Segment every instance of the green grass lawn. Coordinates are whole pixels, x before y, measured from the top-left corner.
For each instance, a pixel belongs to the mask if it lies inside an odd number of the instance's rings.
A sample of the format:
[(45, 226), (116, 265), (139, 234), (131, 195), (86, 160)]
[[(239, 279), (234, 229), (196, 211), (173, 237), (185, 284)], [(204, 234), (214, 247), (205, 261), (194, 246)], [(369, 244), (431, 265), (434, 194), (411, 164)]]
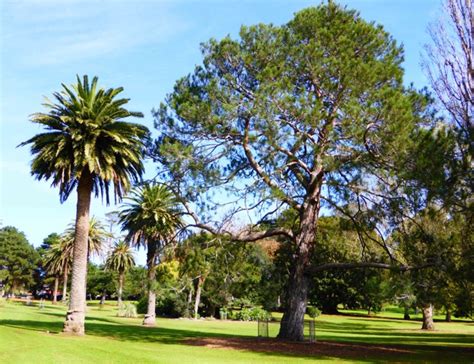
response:
[[(140, 327), (141, 319), (116, 318), (114, 305), (107, 305), (102, 309), (95, 305), (88, 307), (88, 316), (86, 326), (87, 335), (83, 337), (73, 337), (60, 333), (66, 307), (48, 305), (43, 309), (18, 303), (2, 303), (0, 305), (0, 363), (222, 363), (297, 363), (334, 361), (341, 362), (421, 362), (474, 363), (474, 323), (467, 321), (458, 321), (450, 323), (436, 322), (436, 332), (421, 332), (419, 321), (404, 321), (396, 317), (394, 311), (374, 317), (324, 315), (317, 319), (317, 343), (303, 345), (322, 345), (326, 343), (352, 343), (363, 348), (364, 354), (353, 357), (336, 352), (323, 355), (294, 354), (282, 352), (263, 352), (247, 349), (239, 350), (190, 345), (187, 339), (201, 337), (256, 337), (257, 323), (243, 322), (173, 319), (158, 319), (156, 328)], [(400, 354), (383, 357), (371, 353), (371, 347), (361, 344), (372, 344), (378, 346), (404, 348)], [(276, 335), (279, 326), (275, 323), (270, 325), (270, 335)]]

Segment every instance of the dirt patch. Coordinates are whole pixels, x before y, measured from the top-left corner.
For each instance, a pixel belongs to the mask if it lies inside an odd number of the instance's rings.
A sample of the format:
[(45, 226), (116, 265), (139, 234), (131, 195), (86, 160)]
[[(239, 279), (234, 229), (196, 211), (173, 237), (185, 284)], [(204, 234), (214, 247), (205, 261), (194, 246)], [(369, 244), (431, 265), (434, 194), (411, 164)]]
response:
[(402, 355), (409, 355), (415, 353), (415, 350), (405, 347), (349, 343), (323, 341), (319, 341), (315, 343), (307, 343), (290, 342), (273, 339), (226, 338), (194, 338), (183, 341), (188, 345), (201, 346), (213, 348), (243, 350), (247, 350), (259, 352), (278, 353), (291, 355), (308, 356), (324, 356), (337, 357), (358, 358), (375, 357), (386, 358), (389, 356), (394, 357), (398, 357)]

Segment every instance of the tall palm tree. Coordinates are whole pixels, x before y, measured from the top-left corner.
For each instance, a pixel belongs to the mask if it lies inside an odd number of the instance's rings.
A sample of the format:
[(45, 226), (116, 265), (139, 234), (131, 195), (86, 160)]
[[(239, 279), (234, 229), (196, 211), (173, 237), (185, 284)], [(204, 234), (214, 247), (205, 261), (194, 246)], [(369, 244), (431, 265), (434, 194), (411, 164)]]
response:
[(122, 226), (122, 230), (128, 231), (127, 239), (133, 243), (137, 247), (144, 246), (147, 250), (147, 265), (148, 271), (147, 275), (148, 291), (148, 308), (143, 323), (144, 325), (155, 326), (155, 317), (156, 295), (155, 289), (156, 273), (156, 262), (160, 249), (173, 239), (176, 229), (182, 225), (179, 204), (175, 196), (165, 185), (155, 184), (144, 184), (146, 185), (133, 190), (127, 202), (119, 215)]
[(112, 185), (115, 202), (119, 201), (132, 185), (140, 180), (144, 169), (142, 161), (144, 146), (149, 130), (144, 126), (124, 121), (127, 117), (143, 117), (142, 113), (129, 111), (123, 107), (129, 99), (116, 99), (124, 88), (106, 89), (96, 87), (98, 80), (95, 76), (90, 84), (88, 77), (84, 76), (82, 80), (77, 76), (77, 83), (70, 87), (63, 85), (62, 91), (54, 93), (55, 102), (47, 101), (44, 105), (50, 111), (32, 115), (31, 120), (44, 126), (46, 131), (20, 144), (20, 146), (31, 144), (32, 161), (31, 172), (39, 180), (52, 180), (52, 186), (59, 187), (60, 201), (64, 202), (75, 188), (77, 192), (77, 200), (70, 303), (64, 326), (64, 331), (80, 335), (84, 333), (86, 285), (89, 225), (89, 217), (91, 194), (105, 196), (107, 205), (110, 201), (109, 194)]
[(133, 253), (130, 246), (122, 241), (118, 242), (110, 252), (106, 260), (105, 264), (105, 268), (111, 270), (118, 272), (119, 276), (118, 287), (118, 306), (122, 305), (122, 296), (125, 274), (129, 269), (135, 266), (135, 262), (134, 258)]
[(53, 243), (48, 250), (45, 257), (45, 266), (47, 271), (55, 277), (55, 282), (53, 294), (53, 304), (57, 303), (57, 295), (59, 284), (59, 278), (62, 273), (63, 277), (63, 302), (65, 301), (67, 286), (67, 282), (68, 272), (72, 261), (73, 245), (70, 240), (62, 237)]

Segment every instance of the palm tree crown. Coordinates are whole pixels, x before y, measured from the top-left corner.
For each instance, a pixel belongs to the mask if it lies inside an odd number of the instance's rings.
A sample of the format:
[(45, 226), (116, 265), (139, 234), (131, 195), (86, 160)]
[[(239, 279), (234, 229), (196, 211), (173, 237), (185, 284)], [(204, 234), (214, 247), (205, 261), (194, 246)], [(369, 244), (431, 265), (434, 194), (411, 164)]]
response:
[(135, 265), (135, 261), (131, 247), (127, 244), (123, 241), (116, 243), (110, 252), (106, 260), (105, 265), (106, 269), (112, 270), (121, 273), (123, 273), (127, 271)]
[(61, 202), (65, 201), (76, 186), (84, 172), (92, 174), (93, 190), (96, 196), (100, 194), (105, 197), (108, 205), (110, 183), (114, 188), (115, 201), (122, 199), (123, 194), (130, 189), (130, 181), (137, 182), (140, 178), (144, 169), (141, 159), (145, 140), (148, 134), (148, 129), (141, 125), (123, 121), (127, 116), (143, 117), (142, 113), (129, 111), (122, 107), (130, 99), (115, 99), (124, 89), (120, 87), (106, 90), (97, 88), (98, 77), (94, 77), (90, 85), (87, 75), (82, 80), (77, 76), (77, 84), (70, 87), (62, 84), (63, 91), (53, 93), (56, 103), (48, 101), (43, 105), (51, 111), (47, 113), (37, 113), (32, 115), (31, 120), (44, 126), (48, 132), (39, 134), (19, 145), (31, 144), (31, 151), (34, 156), (31, 167), (31, 172), (38, 179), (52, 180), (52, 186), (59, 186)]
[(53, 243), (48, 250), (45, 257), (45, 266), (50, 274), (56, 275), (62, 273), (70, 265), (72, 261), (73, 245), (73, 241), (64, 237), (58, 240)]
[(161, 243), (165, 242), (170, 238), (174, 231), (182, 225), (179, 203), (175, 196), (166, 185), (159, 184), (146, 184), (133, 190), (119, 215), (123, 230), (128, 230), (127, 238), (137, 246), (146, 246), (148, 242)]
[[(89, 220), (89, 230), (87, 243), (88, 247), (88, 256), (94, 255), (99, 257), (105, 249), (105, 243), (107, 239), (111, 237), (111, 234), (107, 231), (105, 226), (96, 217), (92, 216)], [(75, 224), (71, 223), (65, 231), (63, 235), (63, 239), (73, 242), (75, 237)]]

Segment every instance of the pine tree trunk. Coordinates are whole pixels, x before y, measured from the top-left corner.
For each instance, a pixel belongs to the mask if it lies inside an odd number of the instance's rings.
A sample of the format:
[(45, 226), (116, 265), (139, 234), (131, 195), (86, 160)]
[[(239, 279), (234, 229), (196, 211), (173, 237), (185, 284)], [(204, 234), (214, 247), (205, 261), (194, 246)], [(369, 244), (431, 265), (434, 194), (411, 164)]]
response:
[(202, 287), (205, 281), (206, 277), (201, 275), (198, 279), (198, 281), (196, 291), (194, 307), (194, 319), (197, 319), (198, 317), (198, 311), (200, 302), (201, 294)]
[(148, 284), (148, 303), (147, 312), (145, 316), (143, 321), (143, 325), (150, 326), (156, 326), (156, 294), (155, 290), (156, 282), (156, 253), (157, 249), (155, 241), (153, 242), (148, 244), (147, 255), (147, 260), (148, 272), (147, 276)]
[(55, 304), (57, 304), (57, 295), (59, 287), (59, 278), (56, 274), (55, 279), (54, 285), (53, 298), (52, 303)]
[(118, 306), (120, 307), (122, 304), (122, 296), (124, 280), (124, 272), (120, 272), (119, 274), (119, 278), (118, 295)]
[(423, 318), (423, 322), (422, 329), (425, 330), (433, 330), (435, 329), (433, 319), (433, 308), (432, 304), (428, 303), (430, 304), (425, 304), (422, 308)]
[(297, 250), (295, 259), (289, 279), (287, 298), (287, 302), (279, 331), (278, 338), (293, 341), (304, 341), (304, 317), (306, 310), (309, 281), (305, 271), (310, 263), (310, 257), (316, 234), (317, 221), (319, 212), (319, 196), (311, 201), (311, 203), (305, 202), (300, 218), (300, 232), (296, 238), (296, 242)]
[(68, 267), (66, 263), (63, 274), (63, 283), (62, 298), (62, 302), (65, 303), (67, 298), (67, 293), (68, 275)]
[(63, 331), (69, 333), (82, 336), (85, 332), (84, 321), (85, 323), (86, 291), (87, 263), (88, 251), (89, 216), (92, 186), (92, 176), (86, 168), (82, 173), (78, 184), (77, 191), (78, 196), (76, 218), (73, 254), (71, 290), (69, 307), (67, 313)]

